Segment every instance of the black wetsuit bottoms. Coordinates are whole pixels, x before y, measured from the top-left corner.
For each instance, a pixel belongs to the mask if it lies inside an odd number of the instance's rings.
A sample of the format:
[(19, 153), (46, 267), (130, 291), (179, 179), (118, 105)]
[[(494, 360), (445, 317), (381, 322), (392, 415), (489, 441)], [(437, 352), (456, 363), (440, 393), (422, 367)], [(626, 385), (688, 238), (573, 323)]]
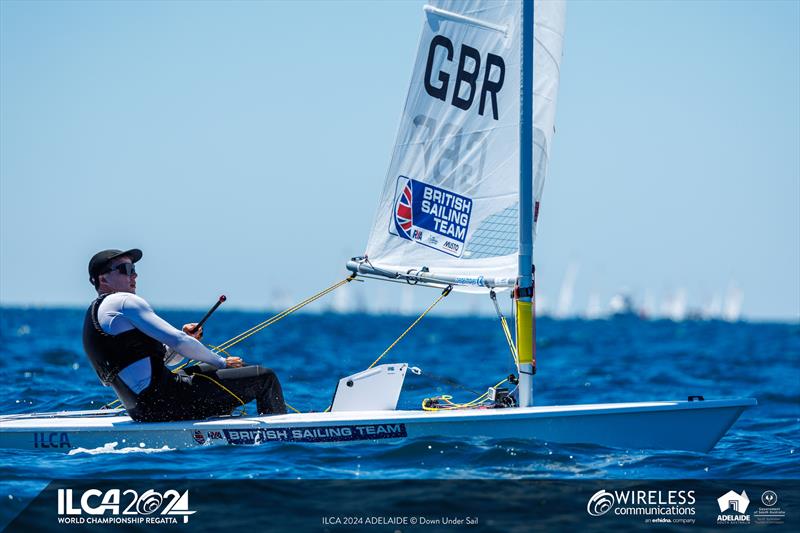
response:
[(281, 385), (274, 371), (268, 368), (254, 365), (237, 368), (218, 369), (209, 364), (198, 364), (175, 373), (165, 372), (165, 381), (153, 390), (146, 389), (140, 397), (136, 407), (130, 414), (136, 421), (169, 421), (203, 419), (215, 416), (228, 415), (238, 406), (256, 400), (258, 414), (285, 414), (286, 410)]

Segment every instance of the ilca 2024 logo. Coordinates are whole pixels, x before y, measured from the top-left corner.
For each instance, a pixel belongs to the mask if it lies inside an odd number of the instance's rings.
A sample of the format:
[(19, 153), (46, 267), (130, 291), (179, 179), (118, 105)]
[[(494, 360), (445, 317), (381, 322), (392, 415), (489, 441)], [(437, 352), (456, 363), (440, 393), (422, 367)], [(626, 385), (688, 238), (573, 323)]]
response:
[(175, 490), (168, 490), (162, 493), (150, 489), (141, 494), (134, 490), (109, 489), (104, 491), (97, 489), (87, 489), (78, 496), (72, 489), (58, 489), (58, 523), (67, 524), (177, 524), (180, 516), (186, 524), (190, 515), (197, 512), (189, 509), (189, 491), (179, 492)]

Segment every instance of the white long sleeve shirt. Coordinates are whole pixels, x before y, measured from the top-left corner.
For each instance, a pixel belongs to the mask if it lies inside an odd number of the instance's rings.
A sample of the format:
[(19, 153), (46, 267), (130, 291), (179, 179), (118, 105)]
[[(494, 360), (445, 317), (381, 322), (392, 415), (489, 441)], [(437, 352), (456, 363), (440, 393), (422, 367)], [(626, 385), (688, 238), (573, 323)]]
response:
[[(158, 316), (144, 299), (134, 294), (125, 292), (119, 292), (108, 295), (100, 304), (98, 310), (98, 321), (102, 330), (111, 335), (118, 335), (134, 328), (166, 345), (173, 353), (173, 360), (175, 353), (181, 356), (209, 363), (219, 368), (227, 366), (224, 358), (212, 352), (191, 336), (175, 328)], [(119, 375), (123, 382), (137, 394), (149, 385), (151, 373), (149, 358), (145, 357), (122, 370)]]

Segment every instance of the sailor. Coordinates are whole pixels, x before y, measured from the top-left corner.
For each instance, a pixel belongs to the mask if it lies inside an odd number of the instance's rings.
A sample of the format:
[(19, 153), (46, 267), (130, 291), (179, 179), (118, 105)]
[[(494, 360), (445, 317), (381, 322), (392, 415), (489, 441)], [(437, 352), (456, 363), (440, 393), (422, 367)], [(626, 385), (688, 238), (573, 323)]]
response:
[[(235, 407), (256, 399), (258, 414), (282, 414), (286, 412), (281, 385), (275, 373), (270, 369), (254, 365), (245, 366), (240, 357), (222, 357), (204, 347), (199, 341), (202, 337), (202, 327), (191, 333), (194, 324), (186, 324), (180, 332), (158, 316), (144, 299), (136, 295), (137, 275), (134, 264), (143, 257), (140, 249), (120, 250), (112, 249), (98, 252), (89, 261), (89, 279), (97, 291), (98, 296), (88, 309), (84, 322), (83, 337), (84, 348), (102, 383), (112, 387), (132, 418), (138, 421), (168, 421), (197, 419), (230, 414)], [(172, 373), (166, 365), (181, 357), (187, 357), (204, 363)]]

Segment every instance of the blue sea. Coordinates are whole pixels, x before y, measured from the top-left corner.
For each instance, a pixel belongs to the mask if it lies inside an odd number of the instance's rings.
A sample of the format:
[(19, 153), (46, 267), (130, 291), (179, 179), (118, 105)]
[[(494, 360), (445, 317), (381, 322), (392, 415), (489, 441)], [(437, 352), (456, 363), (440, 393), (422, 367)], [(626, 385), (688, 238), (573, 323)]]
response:
[[(800, 477), (800, 324), (701, 321), (557, 320), (542, 318), (537, 321), (538, 344), (535, 401), (537, 405), (683, 399), (692, 394), (708, 398), (757, 397), (759, 406), (747, 411), (710, 453), (631, 450), (519, 440), (428, 438), (393, 444), (354, 443), (344, 446), (319, 446), (304, 444), (272, 444), (256, 447), (220, 447), (170, 451), (144, 449), (129, 453), (79, 453), (71, 455), (43, 451), (0, 451), (0, 527), (51, 479), (98, 478), (287, 479), (570, 478), (655, 479), (772, 479)], [(233, 354), (274, 369), (282, 380), (287, 401), (302, 412), (327, 408), (338, 378), (365, 369), (412, 321), (414, 317), (383, 315), (295, 314), (233, 348)], [(98, 381), (81, 348), (82, 309), (0, 309), (1, 414), (97, 408), (114, 398)], [(399, 408), (417, 408), (425, 397), (446, 393), (466, 402), (512, 372), (512, 361), (497, 319), (479, 317), (441, 317), (427, 316), (383, 361), (406, 362), (423, 370), (423, 376), (408, 375)], [(205, 342), (221, 342), (262, 321), (267, 315), (250, 312), (220, 311), (207, 323)], [(161, 312), (169, 322), (177, 325), (197, 320), (198, 311)]]

